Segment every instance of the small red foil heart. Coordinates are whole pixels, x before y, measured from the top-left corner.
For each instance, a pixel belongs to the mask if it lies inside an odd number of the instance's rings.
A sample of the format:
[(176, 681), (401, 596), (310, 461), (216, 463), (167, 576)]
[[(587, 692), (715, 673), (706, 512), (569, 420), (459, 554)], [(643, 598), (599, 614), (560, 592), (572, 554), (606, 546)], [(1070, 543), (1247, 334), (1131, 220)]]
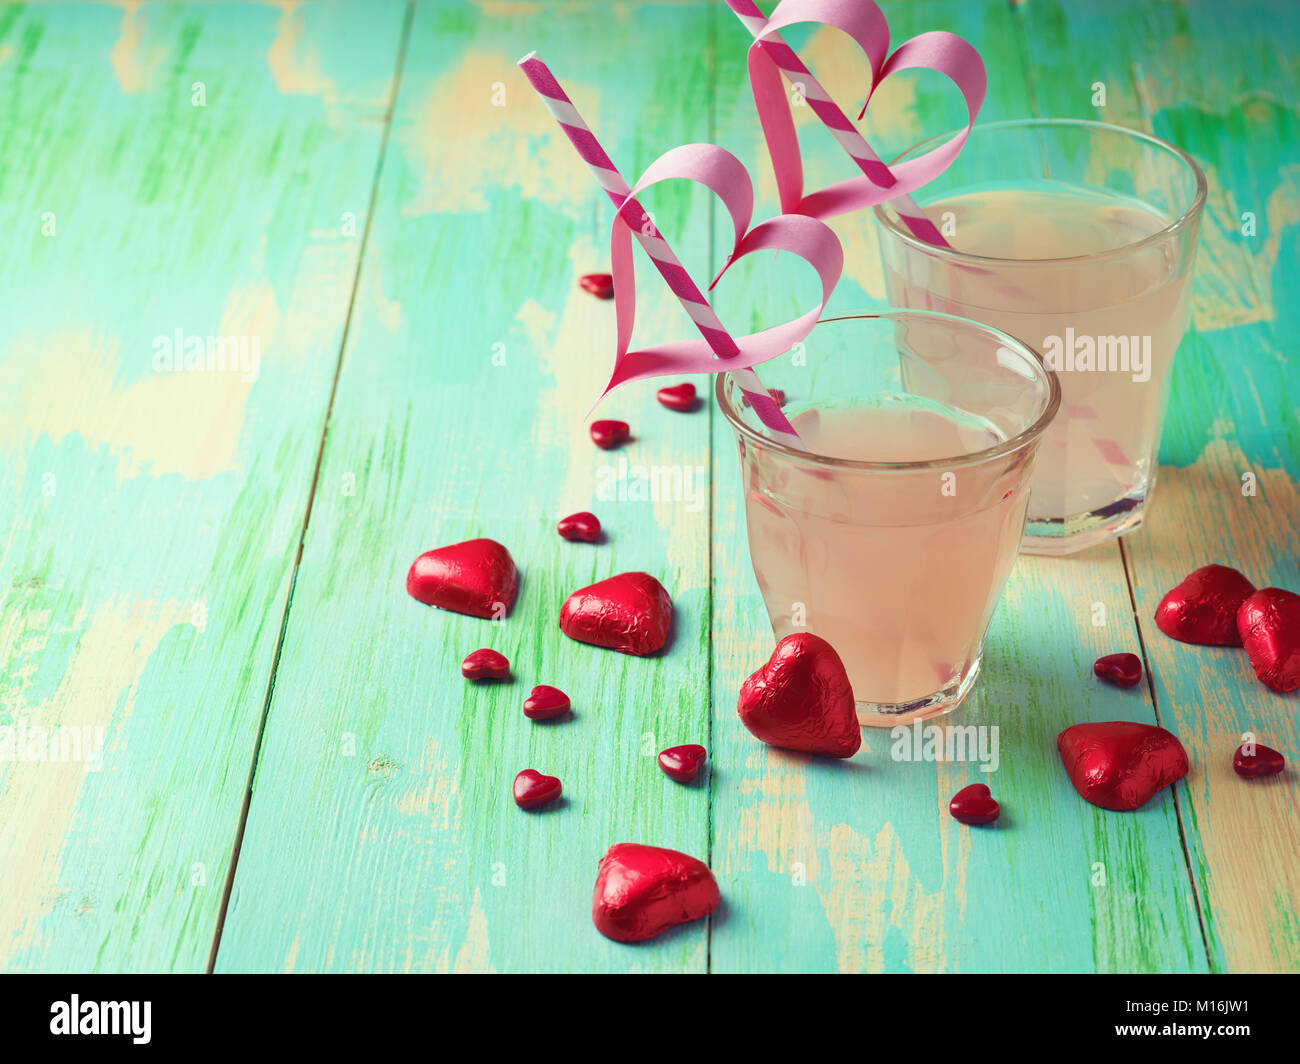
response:
[(688, 382), (659, 389), (656, 394), (657, 399), (660, 404), (669, 409), (682, 412), (690, 411), (694, 405), (696, 397), (696, 389), (694, 384)]
[(717, 883), (707, 865), (691, 856), (670, 849), (631, 843), (620, 843), (611, 847), (600, 861), (593, 897), (592, 917), (597, 929), (608, 938), (621, 942), (634, 942), (649, 939), (676, 925), (699, 919), (711, 913), (721, 900)]
[(696, 778), (707, 757), (707, 752), (704, 746), (693, 744), (675, 746), (661, 751), (658, 756), (658, 763), (663, 772), (672, 779), (678, 782), (690, 782)]
[(409, 568), (406, 583), (408, 593), (421, 602), (440, 608), (479, 617), (498, 617), (507, 614), (514, 601), (519, 586), (519, 572), (506, 547), (490, 539), (480, 538), (424, 552)]
[(972, 825), (988, 824), (998, 819), (1000, 812), (1000, 806), (991, 796), (989, 786), (982, 784), (972, 784), (957, 792), (949, 803), (949, 811), (952, 817), (965, 824)]
[(1142, 677), (1142, 667), (1140, 659), (1133, 653), (1116, 653), (1101, 657), (1094, 662), (1094, 674), (1099, 678), (1118, 686), (1128, 688), (1137, 685)]
[(572, 541), (597, 542), (601, 535), (601, 526), (597, 517), (589, 512), (580, 512), (568, 516), (560, 520), (557, 524), (557, 531), (562, 538)]
[(1236, 616), (1237, 629), (1251, 665), (1260, 681), (1275, 692), (1284, 693), (1300, 688), (1300, 595), (1285, 590), (1269, 587), (1256, 592), (1243, 602)]
[(644, 572), (630, 572), (617, 575), (572, 593), (562, 606), (559, 621), (560, 629), (572, 639), (634, 655), (643, 656), (659, 651), (667, 640), (672, 614), (672, 603), (668, 593), (656, 578)]
[(615, 420), (598, 420), (590, 425), (590, 436), (599, 448), (608, 450), (619, 446), (630, 438), (630, 428), (627, 422)]
[(1058, 749), (1064, 766), (1077, 792), (1088, 802), (1108, 810), (1129, 811), (1139, 808), (1158, 791), (1186, 775), (1189, 769), (1188, 757), (1177, 737), (1163, 728), (1135, 722), (1077, 723), (1058, 735)]
[(1242, 778), (1253, 778), (1281, 773), (1285, 767), (1285, 759), (1281, 753), (1269, 747), (1253, 743), (1253, 753), (1248, 751), (1247, 745), (1243, 744), (1234, 752), (1233, 769)]
[(1236, 618), (1241, 605), (1256, 589), (1237, 569), (1213, 564), (1196, 570), (1163, 597), (1155, 613), (1155, 620), (1159, 629), (1172, 638), (1186, 642), (1207, 645), (1236, 646), (1241, 644)]
[(570, 711), (570, 699), (562, 690), (548, 685), (536, 685), (523, 704), (523, 711), (526, 717), (536, 720), (554, 718)]
[(465, 657), (461, 666), (462, 676), (472, 680), (497, 679), (509, 678), (510, 668), (508, 659), (495, 650), (485, 648), (474, 651)]
[(851, 757), (860, 747), (862, 739), (850, 683), (840, 658), (828, 642), (810, 633), (795, 633), (779, 641), (769, 661), (745, 680), (740, 692), (738, 712), (746, 728), (760, 740), (774, 746), (839, 758)]
[(531, 768), (518, 773), (514, 780), (512, 791), (515, 803), (521, 808), (532, 809), (549, 803), (560, 797), (562, 790), (561, 782), (559, 778), (542, 774)]
[(593, 273), (581, 277), (579, 283), (582, 289), (601, 299), (613, 299), (613, 279), (611, 274), (603, 273)]

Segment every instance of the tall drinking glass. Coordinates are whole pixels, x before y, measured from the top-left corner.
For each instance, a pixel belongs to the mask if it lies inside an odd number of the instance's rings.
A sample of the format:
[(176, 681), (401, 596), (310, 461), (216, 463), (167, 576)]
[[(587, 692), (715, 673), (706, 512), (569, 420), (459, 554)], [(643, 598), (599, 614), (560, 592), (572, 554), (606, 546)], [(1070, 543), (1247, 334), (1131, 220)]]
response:
[[(1167, 375), (1189, 319), (1190, 279), (1207, 182), (1197, 164), (1177, 147), (1142, 133), (1089, 121), (1027, 120), (978, 125), (954, 165), (923, 190), (922, 206), (953, 247), (936, 247), (915, 238), (888, 204), (876, 209), (888, 299), (897, 306), (946, 312), (993, 325), (1033, 346), (1060, 377), (1062, 412), (1045, 435), (1038, 457), (1023, 549), (1044, 554), (1069, 554), (1140, 526), (1155, 478)], [(907, 159), (934, 146), (930, 140), (903, 153)]]
[(1028, 478), (1041, 435), (1056, 413), (1060, 396), (1058, 381), (1030, 348), (997, 329), (952, 316), (920, 311), (883, 311), (822, 320), (793, 356), (763, 365), (763, 383), (786, 392), (786, 411), (808, 451), (775, 442), (746, 405), (730, 374), (717, 375), (716, 398), (739, 443), (750, 553), (754, 571), (777, 638), (801, 631), (814, 633), (831, 643), (845, 664), (863, 725), (891, 725), (939, 715), (957, 708), (978, 674), (985, 632), (1017, 552), (1026, 516)]

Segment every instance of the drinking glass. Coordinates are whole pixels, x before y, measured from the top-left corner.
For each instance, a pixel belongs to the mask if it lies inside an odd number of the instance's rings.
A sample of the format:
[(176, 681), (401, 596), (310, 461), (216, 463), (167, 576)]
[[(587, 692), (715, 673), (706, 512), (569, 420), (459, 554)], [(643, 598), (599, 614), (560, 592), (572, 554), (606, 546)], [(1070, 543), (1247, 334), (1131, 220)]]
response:
[(784, 392), (785, 409), (807, 450), (775, 442), (745, 402), (730, 373), (718, 374), (715, 395), (734, 432), (740, 451), (749, 547), (754, 572), (777, 638), (805, 630), (828, 640), (845, 664), (863, 725), (893, 725), (945, 714), (958, 706), (979, 674), (983, 638), (1015, 557), (1025, 522), (1029, 476), (1041, 435), (1057, 411), (1061, 392), (1055, 376), (1028, 346), (995, 328), (937, 312), (888, 310), (824, 319), (793, 353), (761, 367), (764, 385)]
[[(1143, 133), (1090, 121), (1026, 120), (977, 125), (953, 166), (922, 190), (921, 206), (953, 247), (931, 245), (916, 238), (889, 203), (876, 208), (888, 300), (897, 306), (946, 312), (996, 326), (1034, 347), (1060, 376), (1063, 408), (1041, 443), (1022, 550), (1046, 554), (1070, 554), (1139, 527), (1155, 480), (1167, 376), (1188, 321), (1193, 260), (1206, 191), (1205, 177), (1191, 157), (1172, 145)], [(929, 140), (900, 155), (898, 162), (934, 147)]]

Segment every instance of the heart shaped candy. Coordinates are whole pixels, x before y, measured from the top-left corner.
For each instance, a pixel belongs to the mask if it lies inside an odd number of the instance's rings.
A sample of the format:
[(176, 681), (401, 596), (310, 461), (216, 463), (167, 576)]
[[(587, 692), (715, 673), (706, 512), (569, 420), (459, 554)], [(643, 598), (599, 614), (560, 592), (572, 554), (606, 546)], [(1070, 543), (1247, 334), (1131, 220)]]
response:
[(570, 708), (570, 698), (560, 689), (547, 685), (536, 685), (523, 704), (523, 711), (526, 717), (536, 720), (553, 718), (568, 712)]
[(1288, 591), (1270, 587), (1258, 591), (1246, 598), (1236, 615), (1236, 625), (1251, 665), (1260, 681), (1275, 692), (1284, 693), (1300, 688), (1300, 596)]
[(1186, 775), (1189, 769), (1188, 757), (1179, 740), (1165, 729), (1136, 722), (1078, 723), (1062, 731), (1058, 737), (1058, 749), (1064, 766), (1077, 792), (1088, 802), (1108, 810), (1129, 811), (1139, 808), (1158, 791)]
[(474, 651), (465, 657), (461, 666), (462, 676), (472, 680), (495, 679), (508, 679), (510, 672), (509, 661), (505, 656), (492, 649), (483, 648)]
[(512, 605), (519, 586), (519, 573), (507, 549), (491, 539), (479, 538), (425, 552), (418, 557), (409, 569), (406, 582), (408, 593), (421, 602), (440, 608), (474, 616), (493, 618), (505, 617)]
[(705, 747), (694, 744), (688, 744), (665, 749), (658, 754), (658, 763), (662, 771), (672, 779), (678, 782), (689, 782), (695, 779), (707, 756)]
[(561, 630), (572, 639), (642, 657), (660, 650), (666, 642), (672, 615), (672, 603), (667, 591), (653, 576), (643, 572), (630, 572), (617, 575), (572, 593), (562, 606), (559, 622)]
[(594, 892), (592, 914), (596, 928), (605, 936), (618, 942), (634, 942), (651, 938), (676, 925), (698, 919), (711, 913), (721, 900), (717, 884), (708, 866), (693, 857), (670, 849), (631, 843), (620, 843), (611, 847), (600, 861)]
[(689, 411), (694, 407), (696, 396), (696, 389), (694, 384), (687, 382), (674, 386), (661, 388), (657, 391), (656, 396), (659, 403), (669, 409), (681, 412)]
[(1140, 682), (1142, 675), (1142, 667), (1140, 659), (1133, 653), (1119, 653), (1102, 656), (1094, 662), (1094, 673), (1097, 677), (1121, 687), (1132, 687)]
[(608, 450), (619, 446), (630, 438), (630, 429), (629, 424), (623, 421), (606, 419), (596, 421), (591, 424), (589, 431), (592, 439), (598, 447)]
[(597, 542), (601, 536), (601, 525), (597, 517), (589, 512), (580, 512), (568, 516), (560, 520), (557, 524), (557, 531), (562, 538), (572, 541)]
[(531, 809), (550, 803), (560, 797), (562, 790), (561, 781), (556, 777), (544, 775), (532, 769), (527, 769), (518, 773), (514, 781), (512, 790), (514, 800), (520, 808)]
[(1234, 753), (1233, 764), (1234, 771), (1243, 778), (1252, 778), (1281, 773), (1285, 767), (1285, 758), (1281, 753), (1269, 747), (1258, 744), (1241, 744)]
[(1155, 613), (1156, 624), (1164, 634), (1181, 641), (1206, 645), (1241, 646), (1236, 620), (1239, 607), (1256, 589), (1238, 570), (1215, 564), (1198, 568), (1163, 597)]
[(989, 786), (982, 784), (972, 784), (957, 792), (949, 803), (949, 811), (951, 816), (964, 824), (973, 825), (987, 824), (997, 820), (1000, 813), (1000, 806), (991, 796)]
[(830, 644), (812, 633), (795, 633), (780, 640), (768, 662), (746, 679), (739, 695), (738, 712), (745, 727), (761, 741), (778, 747), (840, 758), (851, 757), (861, 746), (861, 731), (856, 714), (852, 690), (842, 662)]
[(582, 276), (579, 281), (580, 288), (601, 299), (612, 299), (614, 293), (612, 275), (607, 273), (595, 273)]

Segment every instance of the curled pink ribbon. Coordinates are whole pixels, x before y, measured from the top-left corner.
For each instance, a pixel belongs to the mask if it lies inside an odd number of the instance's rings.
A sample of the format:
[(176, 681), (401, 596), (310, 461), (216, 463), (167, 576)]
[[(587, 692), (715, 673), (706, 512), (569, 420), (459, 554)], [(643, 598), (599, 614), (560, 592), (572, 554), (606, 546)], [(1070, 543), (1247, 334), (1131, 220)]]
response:
[[(601, 398), (618, 385), (655, 376), (734, 371), (749, 368), (771, 359), (794, 347), (811, 332), (843, 271), (843, 252), (837, 236), (822, 221), (801, 215), (782, 215), (749, 228), (753, 207), (753, 185), (747, 170), (734, 155), (713, 144), (692, 144), (675, 148), (656, 159), (641, 176), (615, 215), (611, 233), (611, 261), (617, 325), (617, 345), (613, 371)], [(739, 259), (759, 250), (786, 250), (813, 266), (821, 283), (821, 300), (813, 309), (790, 321), (734, 339), (739, 353), (719, 360), (704, 339), (659, 344), (629, 351), (635, 316), (635, 289), (632, 253), (633, 229), (657, 238), (657, 231), (636, 205), (640, 192), (660, 182), (678, 178), (702, 184), (721, 200), (731, 220), (734, 236), (732, 251), (714, 283)]]
[[(784, 212), (826, 218), (875, 205), (921, 187), (941, 174), (961, 152), (982, 105), (986, 90), (986, 73), (978, 52), (962, 38), (944, 31), (925, 32), (904, 42), (893, 53), (889, 53), (889, 29), (884, 15), (873, 0), (781, 0), (770, 18), (753, 32), (755, 39), (748, 56), (749, 77)], [(862, 114), (878, 86), (892, 73), (906, 69), (934, 70), (945, 75), (960, 91), (969, 114), (966, 126), (934, 149), (889, 168), (880, 162), (863, 166), (864, 174), (804, 195), (801, 156), (789, 100), (782, 84), (782, 67), (793, 78), (806, 69), (781, 37), (781, 31), (798, 23), (818, 23), (838, 28), (856, 42), (868, 60), (872, 76)], [(847, 124), (842, 111), (829, 100), (805, 99), (837, 136)]]

